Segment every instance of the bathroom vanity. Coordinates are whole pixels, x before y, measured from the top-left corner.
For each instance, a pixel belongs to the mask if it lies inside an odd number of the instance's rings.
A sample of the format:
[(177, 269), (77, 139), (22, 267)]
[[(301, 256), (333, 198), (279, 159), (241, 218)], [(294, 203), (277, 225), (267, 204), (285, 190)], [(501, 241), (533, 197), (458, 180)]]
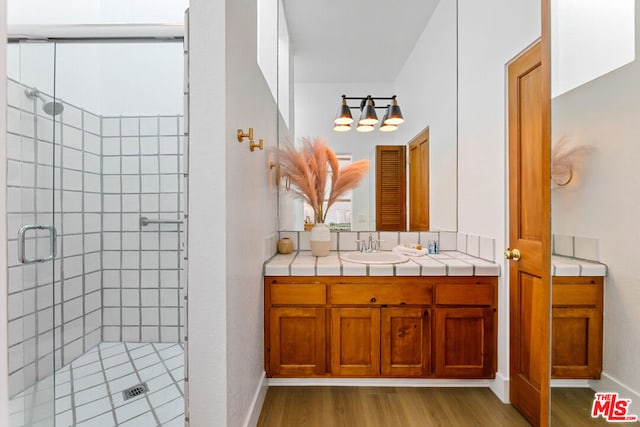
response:
[(554, 256), (552, 261), (553, 265), (552, 292), (552, 365), (551, 374), (553, 379), (599, 379), (602, 369), (603, 327), (603, 284), (607, 266), (599, 263), (565, 257)]
[(341, 262), (336, 254), (317, 259), (301, 253), (288, 256), (278, 255), (265, 265), (265, 365), (268, 377), (394, 377), (487, 379), (495, 377), (497, 342), (497, 289), (499, 265), (453, 252), (449, 255), (422, 258), (422, 265), (413, 260), (403, 264), (389, 265), (366, 265)]
[(552, 290), (552, 369), (551, 374), (553, 379), (599, 379), (602, 370), (603, 322), (603, 277), (567, 276), (569, 277), (554, 276)]

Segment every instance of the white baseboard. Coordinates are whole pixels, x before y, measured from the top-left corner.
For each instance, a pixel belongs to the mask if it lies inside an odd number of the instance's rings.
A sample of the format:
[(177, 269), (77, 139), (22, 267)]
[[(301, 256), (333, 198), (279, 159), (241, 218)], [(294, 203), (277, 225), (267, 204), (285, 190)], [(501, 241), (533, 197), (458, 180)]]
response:
[(510, 386), (509, 378), (504, 376), (498, 372), (495, 379), (490, 386), (490, 388), (493, 392), (502, 402), (506, 404), (510, 403), (510, 393), (509, 384)]
[(262, 407), (265, 399), (268, 388), (268, 385), (265, 372), (263, 372), (257, 388), (254, 394), (251, 404), (249, 413), (248, 413), (244, 423), (244, 427), (254, 427), (257, 425), (261, 412)]
[(603, 372), (600, 380), (593, 380), (589, 381), (589, 385), (597, 392), (617, 392), (621, 398), (630, 399), (634, 402), (640, 403), (640, 393), (630, 388), (615, 378)]
[(580, 379), (550, 379), (550, 388), (591, 388), (590, 380)]
[(413, 379), (391, 378), (268, 378), (268, 386), (345, 386), (394, 387), (490, 387), (495, 380), (465, 380), (443, 379)]

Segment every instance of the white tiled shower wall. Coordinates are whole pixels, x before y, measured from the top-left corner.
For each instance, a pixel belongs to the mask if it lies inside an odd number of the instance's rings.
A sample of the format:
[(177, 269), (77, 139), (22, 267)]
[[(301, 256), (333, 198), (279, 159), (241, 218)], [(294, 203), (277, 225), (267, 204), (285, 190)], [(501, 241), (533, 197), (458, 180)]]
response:
[(182, 119), (178, 116), (148, 117), (102, 117), (103, 201), (103, 341), (152, 342), (180, 342), (184, 321), (181, 301), (182, 227), (176, 224), (150, 224), (141, 228), (140, 223), (141, 215), (153, 220), (178, 220), (182, 218), (183, 202), (181, 195), (182, 177)]
[[(8, 90), (7, 152), (8, 156), (9, 303), (9, 350), (10, 394), (15, 394), (104, 341), (151, 341), (178, 342), (182, 336), (181, 259), (181, 236), (176, 225), (139, 226), (139, 216), (144, 215), (152, 219), (177, 219), (182, 217), (181, 186), (181, 116), (153, 117), (102, 117), (65, 102), (63, 114), (56, 116), (54, 143), (52, 117), (44, 114), (41, 100), (35, 102), (24, 95), (24, 85), (9, 79)], [(23, 224), (55, 224), (59, 237), (55, 262), (19, 264), (17, 258), (17, 231)], [(26, 247), (28, 257), (42, 257), (48, 254), (48, 233), (29, 233)]]

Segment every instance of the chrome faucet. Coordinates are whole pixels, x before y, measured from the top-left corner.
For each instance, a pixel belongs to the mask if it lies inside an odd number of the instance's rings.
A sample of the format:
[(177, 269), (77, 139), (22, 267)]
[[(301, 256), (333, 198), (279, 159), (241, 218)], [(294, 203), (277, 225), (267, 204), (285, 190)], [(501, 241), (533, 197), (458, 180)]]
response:
[(380, 252), (380, 244), (381, 240), (378, 239), (372, 235), (371, 233), (367, 239), (359, 239), (355, 241), (357, 245), (357, 250), (360, 252)]
[(378, 240), (375, 238), (374, 238), (372, 234), (370, 234), (368, 239), (369, 245), (369, 251), (372, 252), (377, 252), (379, 251), (379, 247)]

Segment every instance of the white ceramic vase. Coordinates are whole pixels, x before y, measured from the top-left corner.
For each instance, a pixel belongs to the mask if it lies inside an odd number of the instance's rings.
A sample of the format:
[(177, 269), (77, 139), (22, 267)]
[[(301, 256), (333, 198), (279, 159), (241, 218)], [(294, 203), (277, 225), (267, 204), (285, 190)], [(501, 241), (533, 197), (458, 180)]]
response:
[(331, 237), (329, 228), (326, 224), (322, 223), (316, 223), (313, 227), (311, 231), (310, 241), (311, 251), (313, 256), (328, 256), (330, 251), (330, 243)]

